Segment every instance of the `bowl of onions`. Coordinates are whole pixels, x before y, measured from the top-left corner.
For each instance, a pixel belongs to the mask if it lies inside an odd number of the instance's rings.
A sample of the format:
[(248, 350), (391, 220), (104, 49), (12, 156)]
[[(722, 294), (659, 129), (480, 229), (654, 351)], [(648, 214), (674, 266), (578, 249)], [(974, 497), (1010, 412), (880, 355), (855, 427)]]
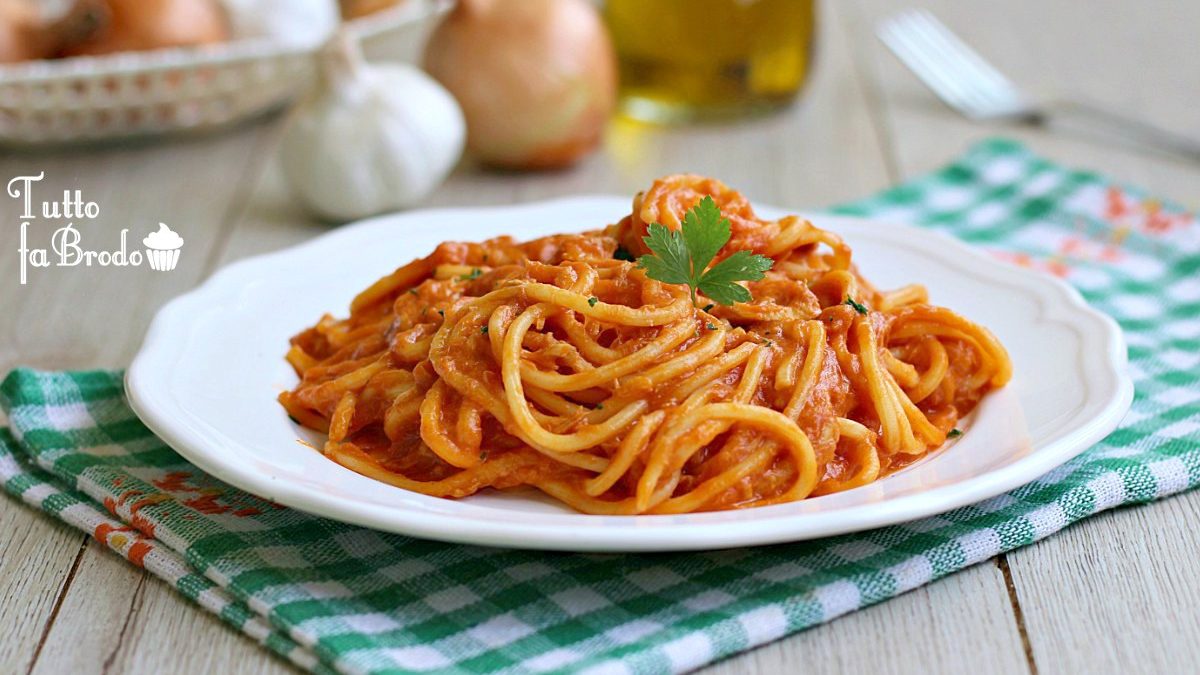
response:
[(445, 9), (445, 0), (0, 0), (0, 144), (28, 144), (88, 140), (201, 130), (227, 125), (282, 107), (307, 89), (316, 74), (315, 54), (343, 21), (363, 41), (417, 42), (427, 19)]

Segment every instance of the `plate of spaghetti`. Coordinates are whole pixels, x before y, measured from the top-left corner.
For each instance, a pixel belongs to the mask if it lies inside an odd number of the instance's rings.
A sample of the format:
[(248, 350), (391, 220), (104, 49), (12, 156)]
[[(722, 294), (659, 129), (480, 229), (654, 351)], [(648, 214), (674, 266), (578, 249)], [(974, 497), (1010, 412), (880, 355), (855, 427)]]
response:
[(826, 215), (803, 216), (751, 205), (744, 195), (711, 178), (679, 174), (660, 179), (633, 197), (579, 197), (519, 206), (424, 211), (383, 217), (339, 230), (292, 249), (235, 263), (159, 312), (126, 378), (131, 405), (150, 428), (201, 469), (260, 496), (315, 514), (413, 536), (484, 545), (595, 551), (695, 550), (793, 541), (897, 523), (967, 505), (1029, 482), (1078, 454), (1114, 429), (1133, 397), (1120, 330), (1061, 281), (1010, 265), (942, 234), (901, 225)]

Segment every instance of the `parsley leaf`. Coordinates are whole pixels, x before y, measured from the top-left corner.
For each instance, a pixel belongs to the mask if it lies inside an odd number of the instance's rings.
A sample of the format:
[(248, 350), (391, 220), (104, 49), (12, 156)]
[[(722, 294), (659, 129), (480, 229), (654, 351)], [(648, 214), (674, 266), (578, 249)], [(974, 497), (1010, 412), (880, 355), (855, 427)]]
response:
[(946, 434), (946, 438), (950, 439), (955, 438), (961, 436), (963, 432), (957, 428), (953, 428)]
[(764, 273), (772, 267), (773, 263), (771, 259), (742, 250), (734, 253), (709, 269), (700, 279), (699, 290), (712, 299), (723, 305), (730, 305), (736, 302), (749, 302), (752, 298), (750, 293), (745, 287), (733, 282), (740, 280), (758, 281), (764, 277)]
[(691, 258), (692, 274), (698, 274), (707, 268), (715, 256), (731, 237), (731, 228), (728, 219), (724, 218), (711, 196), (707, 196), (685, 214), (681, 227), (682, 237)]
[(590, 307), (594, 307), (598, 302), (598, 298), (594, 297), (589, 297), (587, 301)]
[(457, 278), (464, 281), (476, 279), (481, 276), (482, 270), (478, 268), (472, 268), (471, 273), (461, 275)]
[(665, 283), (691, 285), (691, 266), (687, 249), (681, 232), (672, 230), (658, 223), (651, 223), (648, 228), (648, 235), (643, 239), (654, 254), (641, 256), (638, 260), (638, 266), (646, 270), (649, 277)]
[(664, 283), (688, 285), (693, 303), (697, 302), (697, 290), (722, 305), (751, 301), (751, 293), (736, 281), (759, 281), (773, 265), (772, 259), (745, 251), (735, 252), (708, 270), (709, 264), (731, 237), (729, 220), (722, 217), (719, 208), (709, 195), (686, 212), (680, 231), (674, 231), (658, 223), (649, 224), (647, 236), (643, 240), (652, 253), (638, 258), (638, 267), (645, 269), (647, 276)]
[(865, 315), (869, 312), (868, 308), (864, 305), (855, 301), (852, 297), (847, 297), (843, 304), (850, 305), (857, 313)]

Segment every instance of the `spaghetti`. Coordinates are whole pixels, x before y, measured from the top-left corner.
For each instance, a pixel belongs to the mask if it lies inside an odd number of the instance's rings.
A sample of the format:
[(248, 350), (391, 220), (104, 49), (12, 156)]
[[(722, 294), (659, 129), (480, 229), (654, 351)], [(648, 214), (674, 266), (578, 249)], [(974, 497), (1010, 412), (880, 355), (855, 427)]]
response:
[[(1012, 374), (1007, 353), (990, 332), (947, 309), (928, 304), (925, 288), (915, 285), (884, 293), (867, 282), (851, 263), (851, 251), (839, 237), (795, 216), (772, 221), (757, 217), (743, 196), (712, 179), (683, 175), (666, 177), (635, 197), (631, 215), (603, 230), (518, 243), (506, 236), (479, 243), (448, 242), (378, 281), (353, 299), (349, 319), (326, 317), (293, 338), (287, 357), (302, 381), (279, 400), (296, 422), (329, 435), (323, 453), (354, 471), (405, 489), (442, 497), (461, 498), (485, 488), (534, 487), (582, 512), (600, 514), (680, 513), (778, 504), (863, 486), (941, 447), (959, 419)], [(642, 237), (651, 221), (678, 229), (684, 213), (707, 194), (730, 222), (731, 238), (716, 259), (744, 249), (770, 257), (775, 265), (761, 280), (744, 283), (754, 299), (724, 307), (692, 300), (686, 287), (652, 280), (630, 258), (647, 252)]]

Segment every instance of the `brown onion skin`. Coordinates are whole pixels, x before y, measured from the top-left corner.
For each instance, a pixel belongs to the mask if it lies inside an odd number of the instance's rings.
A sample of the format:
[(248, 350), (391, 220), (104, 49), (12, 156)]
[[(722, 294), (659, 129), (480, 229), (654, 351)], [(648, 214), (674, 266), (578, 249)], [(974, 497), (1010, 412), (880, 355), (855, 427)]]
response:
[(597, 10), (586, 0), (462, 0), (432, 34), (424, 54), (424, 68), (457, 98), (464, 111), (468, 129), (467, 147), (472, 154), (486, 165), (510, 169), (551, 169), (569, 166), (597, 147), (616, 102), (617, 68), (614, 48)]
[(62, 50), (61, 56), (83, 56), (208, 44), (226, 41), (231, 36), (228, 20), (222, 7), (214, 0), (85, 0), (79, 4), (90, 4), (103, 15), (101, 26), (89, 38), (70, 45)]
[(50, 57), (51, 46), (43, 34), (46, 30), (39, 24), (36, 9), (26, 0), (0, 0), (0, 63), (13, 63)]
[(62, 16), (52, 19), (44, 18), (30, 0), (0, 0), (0, 63), (11, 63), (60, 57), (70, 46), (92, 38), (107, 20), (107, 11), (103, 5), (103, 0), (77, 0)]

